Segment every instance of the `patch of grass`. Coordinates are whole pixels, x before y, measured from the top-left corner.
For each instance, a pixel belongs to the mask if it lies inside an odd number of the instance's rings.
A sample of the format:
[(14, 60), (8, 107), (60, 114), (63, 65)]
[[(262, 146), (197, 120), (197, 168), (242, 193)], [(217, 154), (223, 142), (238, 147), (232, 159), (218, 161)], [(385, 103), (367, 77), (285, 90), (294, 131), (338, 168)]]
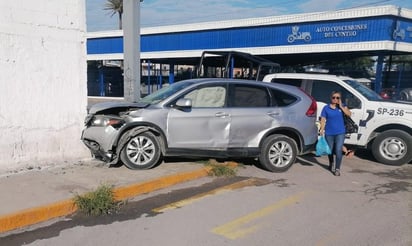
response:
[(74, 203), (76, 204), (80, 211), (84, 212), (87, 215), (91, 215), (96, 216), (104, 214), (110, 214), (114, 212), (118, 209), (120, 202), (115, 201), (112, 187), (105, 185), (100, 185), (95, 191), (89, 192), (83, 195), (76, 195), (74, 199)]
[(228, 177), (235, 176), (236, 174), (236, 167), (232, 165), (228, 165), (224, 163), (220, 163), (213, 159), (210, 159), (205, 165), (208, 167), (210, 167), (210, 171), (209, 169), (208, 174), (210, 176), (222, 177), (223, 176)]

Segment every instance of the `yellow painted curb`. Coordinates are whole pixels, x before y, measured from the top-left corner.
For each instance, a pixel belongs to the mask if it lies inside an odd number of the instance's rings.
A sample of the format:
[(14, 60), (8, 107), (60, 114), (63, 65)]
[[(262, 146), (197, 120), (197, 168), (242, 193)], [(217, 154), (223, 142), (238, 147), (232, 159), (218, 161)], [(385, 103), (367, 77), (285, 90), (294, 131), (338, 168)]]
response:
[[(1, 233), (42, 222), (55, 218), (65, 216), (73, 213), (77, 211), (77, 207), (72, 199), (66, 200), (42, 206), (20, 211), (9, 215), (0, 216), (0, 233)], [(114, 196), (116, 200), (122, 200), (171, 186), (175, 184), (184, 182), (207, 176), (209, 168), (203, 167), (201, 169), (172, 175), (163, 177), (146, 182), (120, 187), (114, 189)]]
[(114, 196), (116, 200), (123, 200), (143, 194), (171, 186), (175, 184), (196, 179), (197, 178), (204, 177), (208, 175), (209, 168), (201, 168), (203, 169), (167, 176), (157, 179), (143, 183), (130, 185), (129, 186), (114, 188)]
[(55, 218), (67, 215), (76, 212), (77, 208), (73, 201), (74, 200), (69, 199), (47, 205), (25, 210), (11, 214), (0, 217), (0, 233), (9, 231), (26, 226), (31, 225), (49, 220)]

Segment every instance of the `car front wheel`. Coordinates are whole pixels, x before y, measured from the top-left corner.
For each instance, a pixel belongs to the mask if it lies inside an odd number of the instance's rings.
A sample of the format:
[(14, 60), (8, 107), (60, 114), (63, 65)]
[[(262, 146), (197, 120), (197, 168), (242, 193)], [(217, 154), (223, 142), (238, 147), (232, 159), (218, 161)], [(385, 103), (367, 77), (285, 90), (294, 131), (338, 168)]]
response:
[(288, 170), (292, 165), (295, 161), (297, 156), (297, 144), (292, 138), (282, 135), (275, 134), (277, 135), (272, 135), (265, 139), (262, 145), (259, 161), (264, 168), (272, 172), (284, 172)]
[(389, 130), (379, 134), (373, 142), (372, 147), (372, 152), (374, 157), (380, 162), (384, 164), (391, 165), (400, 165), (408, 163), (412, 158), (412, 137), (407, 133), (401, 130)]
[(121, 152), (120, 157), (125, 166), (126, 166), (130, 169), (138, 170), (151, 168), (156, 165), (159, 161), (161, 156), (159, 144), (156, 138), (152, 133), (148, 132), (143, 132), (133, 137), (128, 141), (124, 147)]

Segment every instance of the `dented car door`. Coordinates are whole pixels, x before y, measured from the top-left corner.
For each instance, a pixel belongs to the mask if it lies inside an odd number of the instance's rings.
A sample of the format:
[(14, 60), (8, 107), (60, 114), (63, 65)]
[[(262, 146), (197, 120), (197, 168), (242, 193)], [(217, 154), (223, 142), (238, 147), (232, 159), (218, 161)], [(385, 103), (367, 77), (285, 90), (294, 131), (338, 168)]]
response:
[(225, 106), (226, 102), (226, 86), (210, 84), (203, 86), (193, 89), (180, 98), (191, 99), (191, 108), (184, 110), (174, 108), (170, 110), (168, 118), (167, 129), (168, 148), (180, 148), (223, 149), (227, 147), (229, 139), (230, 121), (230, 114)]

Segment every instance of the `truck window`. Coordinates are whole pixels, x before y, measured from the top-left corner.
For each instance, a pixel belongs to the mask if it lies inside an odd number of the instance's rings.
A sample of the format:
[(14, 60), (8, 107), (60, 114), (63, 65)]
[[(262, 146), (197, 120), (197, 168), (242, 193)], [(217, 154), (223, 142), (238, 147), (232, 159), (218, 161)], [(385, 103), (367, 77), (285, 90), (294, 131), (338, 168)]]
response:
[(316, 100), (317, 101), (321, 102), (326, 103), (326, 104), (330, 102), (330, 93), (333, 91), (340, 91), (342, 94), (342, 101), (346, 104), (349, 109), (356, 108), (361, 108), (361, 102), (357, 97), (340, 85), (334, 82), (329, 81), (315, 80), (314, 79), (312, 86), (311, 94)]
[(301, 79), (297, 79), (281, 78), (273, 78), (271, 82), (283, 84), (299, 87), (301, 87), (302, 83), (302, 80)]
[(360, 93), (369, 100), (372, 101), (381, 101), (382, 99), (377, 93), (373, 91), (369, 88), (355, 80), (344, 80), (345, 82), (353, 88)]

